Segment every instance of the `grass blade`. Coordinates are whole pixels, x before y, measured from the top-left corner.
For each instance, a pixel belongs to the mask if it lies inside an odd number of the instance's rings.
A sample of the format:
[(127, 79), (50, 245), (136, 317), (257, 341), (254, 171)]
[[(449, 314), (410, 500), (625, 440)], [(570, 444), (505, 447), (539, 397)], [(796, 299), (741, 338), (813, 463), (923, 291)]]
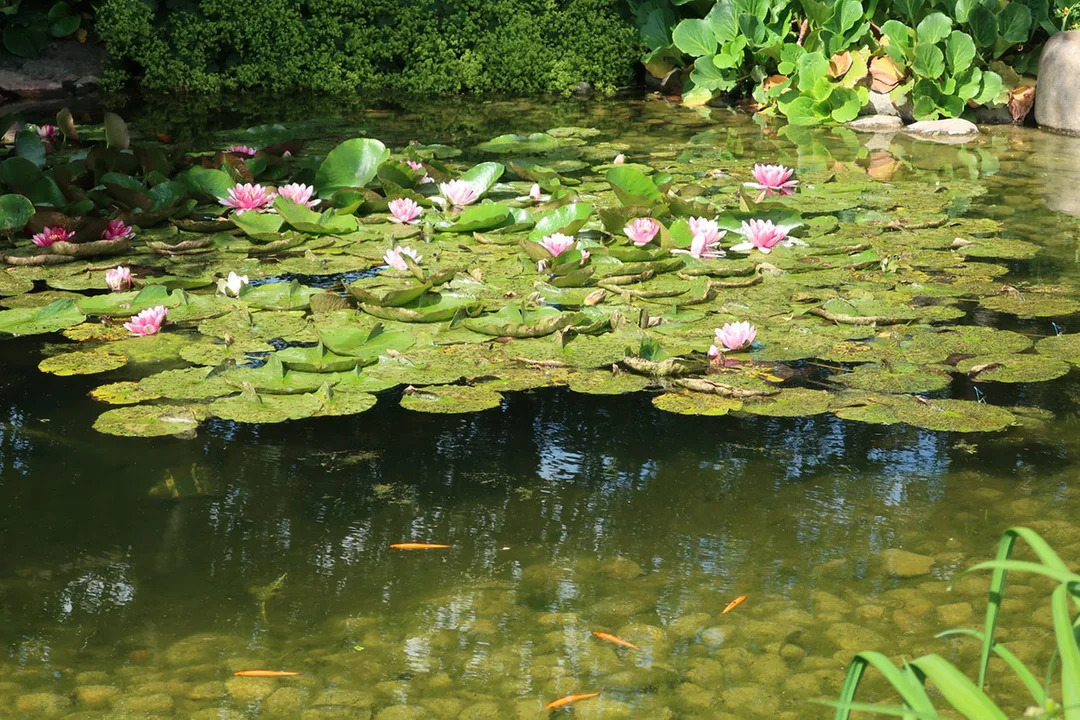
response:
[[(995, 641), (989, 644), (990, 649), (1008, 665), (1027, 687), (1036, 705), (1042, 707), (1046, 705), (1047, 693), (1043, 686), (1031, 671), (1010, 650)], [(964, 629), (957, 629), (939, 633), (936, 637), (940, 638), (955, 635), (961, 635), (974, 637), (986, 645), (983, 633), (974, 630)]]
[(851, 663), (838, 703), (834, 720), (849, 720), (851, 709), (858, 686), (867, 667), (872, 666), (884, 675), (886, 679), (899, 694), (906, 705), (916, 711), (911, 715), (934, 717), (938, 717), (929, 698), (921, 683), (915, 683), (886, 656), (877, 652), (865, 652), (855, 655)]
[(1063, 584), (1054, 590), (1051, 601), (1053, 622), (1060, 656), (1062, 689), (1062, 702), (1065, 720), (1080, 720), (1080, 647), (1078, 647), (1069, 605), (1070, 586)]
[[(994, 635), (1006, 584), (1007, 567), (994, 566), (991, 580), (984, 629), (983, 646), (980, 659), (978, 682), (978, 688), (984, 688), (991, 649), (994, 644)], [(1000, 540), (995, 560), (999, 562), (1008, 561), (1017, 540), (1022, 539), (1029, 545), (1043, 564), (1058, 571), (1069, 572), (1066, 565), (1043, 538), (1031, 529), (1022, 527), (1012, 527), (1005, 530)]]
[(954, 708), (969, 720), (1008, 720), (1008, 718), (984, 692), (954, 666), (938, 655), (930, 654), (914, 660), (910, 664), (932, 681), (936, 687), (950, 704)]

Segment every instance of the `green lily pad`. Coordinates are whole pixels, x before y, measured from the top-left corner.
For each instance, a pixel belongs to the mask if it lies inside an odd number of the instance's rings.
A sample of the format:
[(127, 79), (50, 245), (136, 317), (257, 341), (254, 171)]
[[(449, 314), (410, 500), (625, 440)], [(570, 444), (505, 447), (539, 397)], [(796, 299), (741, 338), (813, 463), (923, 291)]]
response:
[(1001, 430), (1012, 425), (1015, 419), (1012, 413), (1004, 408), (968, 400), (933, 400), (921, 401), (913, 397), (910, 401), (897, 405), (894, 409), (895, 415), (899, 421), (930, 430), (960, 432), (993, 432)]
[(981, 306), (990, 310), (1022, 317), (1057, 317), (1071, 315), (1080, 311), (1080, 303), (1071, 299), (1044, 293), (1026, 292), (1027, 293), (1004, 294), (983, 298), (980, 302)]
[(276, 423), (312, 417), (324, 409), (323, 401), (311, 393), (285, 395), (259, 394), (249, 385), (242, 394), (214, 400), (207, 409), (212, 416), (241, 423)]
[(830, 411), (830, 394), (825, 391), (800, 388), (783, 389), (778, 395), (761, 398), (750, 398), (744, 401), (742, 411), (753, 414), (775, 417), (800, 417), (819, 414)]
[(0, 271), (0, 296), (12, 296), (30, 292), (34, 289), (34, 281), (28, 278), (17, 276), (8, 271)]
[(316, 416), (345, 416), (358, 414), (367, 411), (376, 405), (378, 399), (374, 395), (361, 392), (338, 392), (326, 385), (316, 393), (316, 397), (322, 402), (322, 408)]
[(37, 368), (43, 372), (61, 376), (97, 374), (114, 370), (124, 366), (128, 363), (128, 359), (122, 355), (94, 352), (75, 351), (52, 356), (41, 361)]
[(964, 241), (972, 244), (962, 244), (957, 250), (962, 256), (974, 258), (987, 258), (1025, 260), (1034, 257), (1041, 248), (1036, 244), (1016, 239), (993, 237), (994, 238), (982, 237)]
[(239, 341), (229, 343), (205, 339), (194, 342), (189, 342), (179, 349), (179, 357), (185, 361), (193, 364), (216, 367), (229, 360), (238, 364), (242, 364), (250, 361), (252, 355), (268, 354), (274, 351), (272, 345), (259, 341)]
[(128, 437), (156, 437), (189, 433), (195, 430), (205, 416), (204, 412), (195, 407), (164, 404), (160, 405), (154, 404), (116, 408), (105, 412), (96, 419), (93, 426), (96, 431), (106, 434)]
[(653, 397), (652, 404), (659, 409), (668, 412), (685, 415), (721, 416), (742, 409), (743, 405), (742, 401), (713, 394), (685, 392), (667, 393)]
[(41, 308), (29, 307), (0, 311), (0, 332), (15, 335), (31, 335), (58, 331), (82, 323), (87, 317), (81, 312), (73, 300), (65, 298), (54, 301)]
[(162, 397), (174, 400), (206, 400), (236, 393), (240, 389), (235, 385), (228, 383), (223, 375), (213, 373), (212, 367), (195, 367), (179, 369), (168, 370), (146, 377), (139, 381), (140, 390), (158, 397)]
[(138, 382), (122, 381), (99, 386), (90, 391), (89, 395), (95, 400), (112, 405), (134, 405), (159, 399), (160, 396), (147, 392), (141, 388)]
[(925, 369), (919, 366), (891, 364), (887, 366), (875, 363), (858, 366), (852, 372), (831, 376), (830, 381), (855, 389), (888, 393), (923, 393), (940, 391), (950, 386), (952, 379), (947, 373), (935, 370)]
[(1064, 334), (1039, 340), (1035, 345), (1036, 352), (1044, 356), (1066, 361), (1074, 365), (1080, 365), (1080, 333), (1074, 334)]
[(265, 364), (257, 368), (235, 368), (226, 372), (225, 377), (234, 387), (249, 384), (259, 393), (286, 394), (296, 394), (314, 392), (334, 377), (325, 373), (304, 372), (291, 370), (287, 371), (278, 355), (274, 354), (269, 357)]
[(579, 371), (569, 375), (568, 384), (571, 390), (578, 393), (598, 395), (618, 395), (636, 392), (643, 390), (651, 384), (650, 378), (625, 372), (613, 373), (609, 371)]
[(440, 414), (455, 414), (476, 412), (499, 407), (504, 397), (498, 392), (479, 386), (433, 386), (406, 392), (401, 399), (401, 407), (415, 411)]
[(987, 381), (1011, 383), (1042, 382), (1052, 380), (1063, 376), (1069, 372), (1071, 366), (1067, 362), (1042, 355), (1030, 354), (995, 354), (982, 355), (960, 361), (957, 365), (957, 370), (972, 375), (979, 381)]

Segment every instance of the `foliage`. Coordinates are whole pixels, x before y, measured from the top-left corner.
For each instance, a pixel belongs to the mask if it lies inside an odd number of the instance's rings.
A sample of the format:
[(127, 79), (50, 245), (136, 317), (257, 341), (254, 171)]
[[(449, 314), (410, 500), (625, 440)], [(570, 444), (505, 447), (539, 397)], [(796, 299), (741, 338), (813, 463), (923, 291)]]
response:
[(87, 36), (84, 24), (91, 16), (92, 8), (89, 0), (62, 0), (52, 3), (35, 0), (0, 0), (0, 32), (2, 36), (1, 59), (5, 53), (20, 58), (36, 58), (51, 40), (75, 36), (85, 43)]
[[(938, 637), (958, 635), (973, 637), (982, 644), (977, 680), (973, 681), (942, 657), (932, 654), (908, 661), (899, 670), (883, 653), (861, 652), (853, 658), (839, 701), (830, 704), (837, 706), (836, 720), (848, 720), (852, 710), (931, 720), (942, 718), (925, 686), (928, 679), (946, 704), (964, 717), (974, 720), (1006, 720), (1007, 716), (984, 691), (991, 654), (997, 656), (1021, 680), (1031, 697), (1031, 706), (1025, 717), (1080, 719), (1080, 601), (1080, 575), (1071, 571), (1044, 539), (1030, 529), (1018, 527), (1006, 530), (999, 543), (996, 559), (976, 565), (964, 574), (982, 570), (993, 570), (983, 631), (956, 630), (944, 632)], [(1007, 648), (996, 641), (995, 633), (1006, 590), (1006, 577), (1010, 571), (1033, 573), (1050, 579), (1057, 584), (1050, 599), (1057, 651), (1044, 674), (1038, 676)], [(868, 667), (878, 669), (900, 696), (903, 707), (890, 707), (877, 704), (856, 703), (854, 697)], [(1036, 554), (1038, 562), (1010, 560), (1017, 540), (1023, 540)], [(1060, 677), (1060, 697), (1053, 696), (1055, 673)]]
[(424, 95), (470, 92), (568, 93), (583, 80), (608, 93), (631, 80), (638, 47), (633, 29), (617, 0), (476, 0), (448, 3), (437, 0), (312, 0), (302, 3), (290, 0), (198, 2), (194, 0), (105, 0), (98, 10), (98, 30), (116, 61), (107, 79), (114, 88), (125, 80), (127, 70), (144, 76), (143, 87), (208, 92), (253, 88), (292, 89), (339, 92), (390, 91)]
[[(1003, 292), (1001, 260), (1031, 259), (1039, 247), (1004, 236), (994, 220), (964, 217), (980, 186), (955, 174), (879, 183), (870, 174), (833, 163), (800, 171), (795, 195), (750, 196), (743, 183), (752, 179), (737, 137), (704, 132), (686, 144), (653, 143), (651, 164), (611, 162), (617, 147), (593, 127), (565, 127), (498, 137), (467, 148), (355, 138), (332, 145), (311, 124), (255, 126), (198, 150), (129, 128), (117, 114), (107, 113), (101, 125), (77, 128), (64, 110), (65, 137), (46, 144), (32, 128), (19, 127), (0, 162), (0, 263), (0, 334), (22, 335), (62, 332), (88, 352), (109, 356), (97, 365), (80, 356), (43, 363), (42, 370), (63, 373), (77, 366), (139, 379), (140, 396), (103, 390), (96, 398), (158, 404), (104, 413), (96, 426), (106, 433), (147, 435), (187, 431), (209, 416), (249, 423), (360, 413), (375, 405), (374, 393), (412, 385), (401, 405), (422, 412), (476, 411), (497, 405), (503, 393), (561, 384), (583, 393), (659, 392), (654, 405), (676, 414), (802, 416), (825, 413), (854, 421), (962, 432), (998, 432), (1018, 422), (1013, 409), (948, 395), (953, 374), (977, 382), (1052, 382), (1078, 361), (1075, 335), (1037, 345), (1019, 332), (962, 324), (972, 305), (1022, 316), (1064, 317), (1080, 309), (1075, 294), (1060, 286), (1022, 283)], [(793, 243), (735, 254), (744, 220), (768, 220), (791, 230)], [(754, 346), (709, 359), (714, 328), (733, 321), (752, 321), (759, 329)], [(151, 337), (128, 337), (121, 321), (137, 312), (167, 307), (169, 326)], [(694, 225), (711, 222), (731, 257), (694, 256)], [(441, 184), (469, 183), (475, 194), (463, 208), (448, 207)], [(632, 219), (654, 222), (655, 238), (635, 246), (624, 229)], [(314, 208), (267, 192), (303, 182)], [(390, 209), (416, 203), (415, 225), (390, 222)], [(134, 237), (106, 238), (110, 219), (134, 225)], [(237, 216), (225, 208), (240, 196), (266, 203)], [(121, 264), (131, 272), (123, 287), (110, 286), (107, 272)], [(67, 353), (71, 345), (54, 345), (48, 355)], [(811, 137), (799, 144), (819, 157)]]
[(792, 123), (803, 125), (851, 121), (868, 101), (870, 89), (887, 93), (899, 106), (911, 101), (916, 119), (959, 116), (968, 106), (1008, 103), (1012, 91), (1024, 83), (1020, 75), (1034, 70), (1043, 39), (1060, 28), (1060, 13), (1051, 14), (1047, 0), (1020, 0), (1000, 3), (995, 0), (961, 0), (946, 2), (911, 0), (630, 0), (647, 51), (643, 61), (648, 72), (660, 78), (685, 64), (687, 56), (692, 64), (684, 99), (688, 104), (702, 104), (721, 94), (751, 95), (763, 110), (783, 114)]

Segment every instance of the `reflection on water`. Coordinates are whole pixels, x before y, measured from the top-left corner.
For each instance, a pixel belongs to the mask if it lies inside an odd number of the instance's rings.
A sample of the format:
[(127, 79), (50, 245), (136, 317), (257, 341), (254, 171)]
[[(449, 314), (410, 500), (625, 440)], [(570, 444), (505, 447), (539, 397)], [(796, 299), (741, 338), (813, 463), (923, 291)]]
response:
[[(510, 395), (502, 408), (461, 418), (410, 414), (388, 400), (362, 416), (258, 427), (212, 422), (195, 440), (131, 440), (95, 435), (88, 429), (99, 408), (81, 393), (100, 383), (38, 374), (38, 344), (4, 341), (0, 429), (0, 717), (380, 718), (541, 718), (544, 704), (569, 693), (603, 692), (571, 711), (584, 718), (810, 718), (830, 715), (808, 699), (836, 694), (853, 652), (878, 648), (898, 657), (936, 651), (968, 668), (978, 652), (971, 640), (934, 640), (940, 629), (977, 624), (987, 578), (965, 578), (949, 593), (948, 581), (960, 570), (989, 555), (1002, 528), (1020, 523), (1038, 527), (1070, 563), (1080, 559), (1079, 501), (1070, 486), (1077, 451), (1075, 382), (1068, 378), (1032, 387), (983, 387), (999, 403), (1050, 408), (1057, 419), (1036, 416), (1001, 436), (960, 437), (901, 427), (876, 427), (833, 419), (691, 418), (655, 412), (646, 396), (588, 398), (555, 389)], [(508, 104), (468, 129), (448, 121), (448, 141), (543, 129), (557, 123), (632, 127), (611, 145), (647, 151), (649, 136), (716, 143), (743, 157), (882, 168), (885, 151), (898, 172), (962, 173), (988, 182), (979, 210), (1006, 220), (1012, 233), (1047, 245), (1045, 257), (1014, 272), (1073, 283), (1070, 226), (1040, 205), (1038, 171), (1024, 164), (1045, 139), (1027, 131), (1001, 131), (974, 149), (931, 149), (906, 139), (867, 150), (867, 138), (842, 130), (774, 133), (738, 116), (716, 122), (646, 102), (568, 107), (556, 123), (533, 106), (514, 123)], [(1043, 668), (1053, 646), (1044, 584), (1019, 577), (1009, 588), (1002, 637), (1021, 658)], [(990, 691), (1016, 715), (1023, 711), (1021, 689), (1004, 679)], [(289, 679), (234, 678), (242, 668), (302, 671)], [(405, 541), (451, 544), (450, 550), (399, 552), (388, 545)], [(1052, 334), (1049, 321), (1013, 321), (1009, 326), (1034, 334)], [(387, 133), (402, 142), (420, 131), (390, 117)], [(592, 631), (610, 632), (640, 647), (639, 651), (603, 642)], [(974, 398), (974, 386), (958, 381), (955, 396)], [(750, 599), (727, 615), (720, 614), (734, 596)]]

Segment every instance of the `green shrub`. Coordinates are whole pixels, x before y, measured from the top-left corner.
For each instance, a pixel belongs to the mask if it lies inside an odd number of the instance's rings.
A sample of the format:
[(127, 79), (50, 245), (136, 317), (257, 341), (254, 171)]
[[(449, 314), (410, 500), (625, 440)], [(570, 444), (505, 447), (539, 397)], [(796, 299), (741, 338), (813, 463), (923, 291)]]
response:
[(114, 89), (130, 74), (142, 75), (145, 88), (207, 92), (244, 89), (391, 92), (421, 95), (485, 92), (526, 93), (568, 93), (580, 82), (589, 82), (605, 93), (632, 81), (641, 47), (621, 0), (259, 0), (104, 0), (97, 12), (97, 29), (116, 62), (105, 78)]

